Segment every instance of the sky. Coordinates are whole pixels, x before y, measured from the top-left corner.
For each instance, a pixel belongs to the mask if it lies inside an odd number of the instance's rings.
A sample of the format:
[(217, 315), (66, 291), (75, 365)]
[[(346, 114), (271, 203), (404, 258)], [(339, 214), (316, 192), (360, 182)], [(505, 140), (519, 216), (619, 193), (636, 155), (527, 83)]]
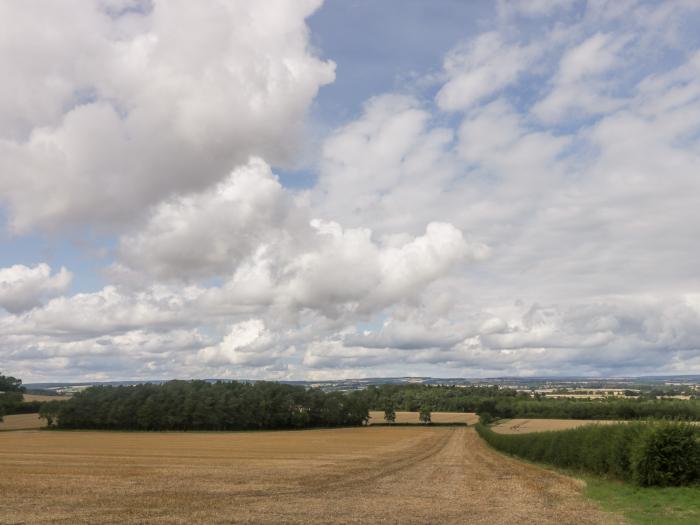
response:
[(189, 2), (185, 0), (5, 0), (0, 7), (0, 155), (0, 370), (29, 382), (183, 378), (324, 379), (394, 376), (477, 377), (551, 375), (607, 376), (700, 373), (700, 5), (697, 1), (587, 0), (478, 1), (436, 0), (297, 0)]

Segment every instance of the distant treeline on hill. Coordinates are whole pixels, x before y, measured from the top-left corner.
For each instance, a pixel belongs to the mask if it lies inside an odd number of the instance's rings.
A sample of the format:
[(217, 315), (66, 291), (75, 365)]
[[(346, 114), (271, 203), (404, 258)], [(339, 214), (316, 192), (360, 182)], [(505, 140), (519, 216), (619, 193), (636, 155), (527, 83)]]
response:
[(434, 411), (468, 412), (487, 413), (496, 418), (547, 418), (570, 419), (633, 419), (666, 418), (692, 420), (700, 420), (700, 400), (647, 399), (639, 397), (595, 399), (572, 399), (539, 397), (533, 398), (528, 393), (520, 392), (507, 388), (475, 386), (471, 387), (414, 385), (390, 385), (370, 386), (364, 391), (371, 410), (384, 410), (389, 407), (397, 411), (418, 411), (422, 406)]
[(155, 430), (247, 430), (350, 426), (361, 425), (369, 418), (369, 407), (362, 392), (340, 393), (325, 393), (319, 390), (270, 382), (245, 383), (233, 382), (180, 381), (176, 380), (159, 385), (147, 384), (132, 386), (102, 386), (89, 388), (67, 401), (52, 401), (44, 403), (40, 413), (52, 424), (64, 429)]

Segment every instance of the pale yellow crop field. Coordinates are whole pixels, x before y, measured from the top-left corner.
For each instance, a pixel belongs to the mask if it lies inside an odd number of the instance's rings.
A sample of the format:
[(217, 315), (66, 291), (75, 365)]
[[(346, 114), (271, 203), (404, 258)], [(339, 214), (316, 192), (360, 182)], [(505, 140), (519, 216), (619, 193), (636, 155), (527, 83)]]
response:
[(71, 399), (71, 396), (52, 396), (32, 394), (24, 394), (22, 399), (26, 402), (39, 401), (39, 402), (52, 401), (63, 401)]
[(532, 419), (516, 418), (503, 421), (491, 427), (495, 432), (503, 434), (519, 434), (535, 432), (565, 430), (593, 424), (609, 424), (616, 423), (619, 421), (603, 420), (587, 420), (565, 419)]
[[(431, 412), (431, 421), (437, 423), (465, 423), (470, 425), (478, 422), (478, 416), (473, 413), (441, 412)], [(420, 423), (419, 416), (419, 412), (414, 412), (396, 411), (396, 423)], [(383, 411), (370, 411), (370, 419), (369, 424), (378, 423), (386, 423)]]
[(46, 421), (39, 418), (39, 414), (32, 414), (5, 415), (2, 422), (0, 422), (0, 431), (5, 430), (16, 430), (37, 429), (45, 426)]
[(344, 429), (266, 432), (151, 433), (139, 432), (18, 431), (0, 433), (0, 523), (83, 524), (238, 524), (355, 524), (360, 523), (443, 524), (484, 523), (593, 524), (618, 522), (614, 516), (604, 514), (581, 496), (582, 483), (547, 470), (510, 459), (489, 448), (470, 427), (375, 426)]

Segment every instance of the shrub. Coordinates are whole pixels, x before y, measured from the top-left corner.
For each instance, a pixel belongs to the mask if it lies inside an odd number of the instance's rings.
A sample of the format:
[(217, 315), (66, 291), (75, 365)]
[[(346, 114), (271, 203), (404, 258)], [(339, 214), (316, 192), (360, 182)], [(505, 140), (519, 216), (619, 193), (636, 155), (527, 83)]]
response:
[(419, 419), (422, 423), (429, 424), (431, 423), (431, 412), (429, 408), (429, 407), (425, 406), (425, 405), (420, 408), (419, 417)]
[(481, 412), (479, 415), (479, 423), (483, 425), (488, 425), (494, 421), (494, 419), (490, 412)]
[(700, 479), (700, 446), (697, 441), (694, 428), (690, 424), (663, 422), (654, 425), (642, 436), (633, 455), (633, 464), (635, 481), (642, 486), (656, 485), (665, 486), (671, 485), (675, 486), (689, 484)]

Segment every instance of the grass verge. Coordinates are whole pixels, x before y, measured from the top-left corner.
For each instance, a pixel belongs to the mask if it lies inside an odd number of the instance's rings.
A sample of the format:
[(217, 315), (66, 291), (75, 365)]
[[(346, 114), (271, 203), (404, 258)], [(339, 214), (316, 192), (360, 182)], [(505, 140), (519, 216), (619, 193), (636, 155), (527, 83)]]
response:
[(612, 480), (608, 480), (598, 476), (577, 474), (588, 484), (584, 495), (598, 503), (603, 510), (620, 513), (634, 525), (696, 525), (700, 523), (700, 486), (676, 487), (640, 487), (627, 483)]

